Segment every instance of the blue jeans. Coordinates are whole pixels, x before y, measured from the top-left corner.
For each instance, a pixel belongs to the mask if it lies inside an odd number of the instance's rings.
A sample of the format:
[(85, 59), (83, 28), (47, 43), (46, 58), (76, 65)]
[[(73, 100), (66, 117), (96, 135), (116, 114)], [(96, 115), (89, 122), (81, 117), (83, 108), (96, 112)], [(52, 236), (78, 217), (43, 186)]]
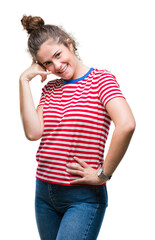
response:
[(107, 194), (106, 185), (102, 186), (66, 186), (49, 183), (36, 179), (36, 189), (35, 206), (36, 220), (41, 240), (96, 240), (101, 226), (107, 205)]

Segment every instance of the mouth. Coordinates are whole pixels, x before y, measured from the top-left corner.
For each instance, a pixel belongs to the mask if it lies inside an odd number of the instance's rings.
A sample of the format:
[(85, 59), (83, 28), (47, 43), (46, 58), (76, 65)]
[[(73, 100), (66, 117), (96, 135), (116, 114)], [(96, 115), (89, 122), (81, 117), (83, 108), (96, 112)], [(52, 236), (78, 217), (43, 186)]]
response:
[(65, 73), (66, 70), (68, 66), (68, 64), (66, 64), (66, 66), (61, 70), (63, 71), (59, 71), (58, 74), (62, 74)]

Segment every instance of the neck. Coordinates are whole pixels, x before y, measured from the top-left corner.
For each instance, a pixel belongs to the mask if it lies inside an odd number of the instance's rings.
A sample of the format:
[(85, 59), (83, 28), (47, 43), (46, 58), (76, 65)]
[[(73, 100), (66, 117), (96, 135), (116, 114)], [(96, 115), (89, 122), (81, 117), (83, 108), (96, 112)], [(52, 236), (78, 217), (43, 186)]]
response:
[(79, 60), (77, 60), (76, 70), (74, 75), (74, 79), (80, 78), (81, 77), (87, 73), (89, 71), (90, 67), (88, 67), (85, 65)]

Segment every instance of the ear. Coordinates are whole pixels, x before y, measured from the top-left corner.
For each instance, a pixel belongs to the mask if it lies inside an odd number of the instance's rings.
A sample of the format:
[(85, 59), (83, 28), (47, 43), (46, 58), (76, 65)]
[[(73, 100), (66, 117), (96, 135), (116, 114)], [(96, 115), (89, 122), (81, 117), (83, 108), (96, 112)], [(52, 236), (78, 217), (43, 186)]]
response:
[(68, 37), (67, 42), (68, 46), (70, 50), (70, 51), (75, 52), (73, 50), (73, 46), (72, 42)]

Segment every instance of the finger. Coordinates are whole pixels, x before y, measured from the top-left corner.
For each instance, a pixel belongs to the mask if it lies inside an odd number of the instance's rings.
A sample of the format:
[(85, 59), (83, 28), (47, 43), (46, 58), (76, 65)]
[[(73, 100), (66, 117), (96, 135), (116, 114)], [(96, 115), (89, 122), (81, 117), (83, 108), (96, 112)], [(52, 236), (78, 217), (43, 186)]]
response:
[(48, 75), (52, 73), (51, 71), (38, 71), (37, 74), (40, 75)]
[(89, 165), (82, 160), (77, 157), (74, 157), (74, 158), (83, 168), (87, 168), (88, 166)]
[(83, 171), (84, 170), (81, 166), (74, 163), (69, 163), (71, 164), (67, 164), (67, 168), (68, 166), (69, 168), (78, 170)]
[(41, 78), (41, 82), (43, 82), (47, 79), (47, 75), (43, 74), (40, 74)]
[(69, 174), (74, 175), (75, 175), (83, 177), (83, 172), (82, 172), (78, 170), (74, 170), (68, 169), (66, 170)]
[(85, 182), (82, 177), (81, 179), (77, 179), (70, 182), (71, 185), (78, 184), (84, 184)]
[(47, 75), (51, 74), (51, 72), (39, 72), (38, 75), (40, 75), (42, 79), (41, 82), (45, 81), (47, 79)]
[(41, 77), (41, 82), (44, 82), (47, 78), (48, 77), (44, 75), (42, 76)]

